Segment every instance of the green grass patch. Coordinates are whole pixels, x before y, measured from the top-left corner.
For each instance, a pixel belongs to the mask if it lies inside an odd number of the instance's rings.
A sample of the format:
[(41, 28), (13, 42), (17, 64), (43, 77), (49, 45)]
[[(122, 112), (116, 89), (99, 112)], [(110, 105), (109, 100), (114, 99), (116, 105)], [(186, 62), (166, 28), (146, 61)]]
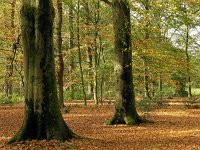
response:
[(200, 95), (200, 88), (192, 88), (192, 95), (196, 96)]

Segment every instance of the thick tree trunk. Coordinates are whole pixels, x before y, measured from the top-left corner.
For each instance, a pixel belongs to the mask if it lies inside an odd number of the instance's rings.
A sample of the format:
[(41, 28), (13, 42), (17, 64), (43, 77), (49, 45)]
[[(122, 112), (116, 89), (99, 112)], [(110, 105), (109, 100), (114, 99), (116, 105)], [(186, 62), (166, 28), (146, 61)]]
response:
[(22, 37), (24, 53), (25, 84), (25, 116), (23, 124), (21, 128), (17, 134), (9, 141), (9, 143), (27, 140), (38, 139), (46, 139), (48, 140), (53, 139), (63, 141), (71, 138), (75, 136), (65, 123), (63, 119), (59, 108), (59, 104), (57, 96), (56, 84), (55, 69), (54, 61), (53, 42), (53, 20), (54, 14), (52, 2), (51, 0), (37, 0), (36, 4), (32, 1), (28, 1), (24, 0), (21, 12), (21, 21)]
[(57, 0), (57, 6), (58, 14), (57, 29), (56, 27), (57, 31), (57, 45), (58, 61), (58, 67), (59, 65), (57, 74), (58, 76), (58, 97), (60, 105), (61, 110), (64, 106), (63, 88), (63, 82), (64, 68), (64, 64), (62, 50), (62, 31), (61, 33), (62, 27), (62, 2), (61, 0)]
[(135, 104), (135, 99), (133, 82), (132, 71), (132, 58), (131, 37), (130, 12), (129, 3), (125, 0), (113, 0), (112, 3), (113, 17), (113, 21), (115, 37), (115, 46), (114, 50), (115, 54), (115, 60), (114, 64), (115, 68), (116, 86), (116, 96), (115, 109), (115, 113), (113, 117), (110, 121), (109, 123), (112, 124), (137, 124), (141, 122), (141, 120), (138, 115), (136, 111)]

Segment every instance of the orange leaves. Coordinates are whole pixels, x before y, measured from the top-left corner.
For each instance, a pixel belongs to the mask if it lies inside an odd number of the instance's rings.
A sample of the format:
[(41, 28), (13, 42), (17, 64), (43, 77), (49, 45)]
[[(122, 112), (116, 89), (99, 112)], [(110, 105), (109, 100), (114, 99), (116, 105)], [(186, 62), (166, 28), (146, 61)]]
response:
[[(147, 149), (200, 149), (199, 140), (200, 132), (199, 128), (200, 120), (198, 119), (200, 116), (200, 110), (198, 109), (185, 110), (181, 109), (176, 109), (182, 107), (184, 100), (183, 98), (175, 99), (175, 98), (170, 101), (170, 106), (164, 109), (155, 110), (147, 115), (156, 123), (146, 124), (142, 124), (138, 126), (127, 126), (125, 125), (109, 126), (104, 123), (112, 116), (114, 109), (114, 105), (105, 105), (96, 107), (90, 104), (87, 108), (80, 104), (75, 102), (71, 104), (71, 109), (69, 113), (63, 115), (69, 127), (77, 134), (84, 138), (80, 140), (75, 139), (61, 143), (57, 141), (47, 141), (43, 140), (39, 141), (35, 140), (22, 143), (16, 143), (9, 145), (3, 145), (20, 127), (22, 122), (23, 112), (22, 106), (6, 107), (0, 107), (0, 149), (5, 150), (9, 149), (13, 150), (22, 149), (45, 149), (43, 150), (52, 149), (58, 150), (75, 149), (80, 149), (87, 150), (96, 149), (109, 150), (136, 149), (140, 150)], [(181, 105), (174, 105), (178, 102)]]

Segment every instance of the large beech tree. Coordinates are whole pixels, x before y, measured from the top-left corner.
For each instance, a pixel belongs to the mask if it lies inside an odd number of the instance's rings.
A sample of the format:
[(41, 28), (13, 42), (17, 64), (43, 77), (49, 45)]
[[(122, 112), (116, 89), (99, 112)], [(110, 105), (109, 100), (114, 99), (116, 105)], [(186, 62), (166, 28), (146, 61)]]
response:
[(68, 128), (64, 121), (60, 112), (58, 99), (57, 96), (56, 84), (55, 71), (54, 59), (53, 44), (53, 27), (54, 11), (51, 0), (22, 0), (21, 19), (21, 24), (22, 38), (24, 53), (24, 63), (25, 85), (25, 115), (22, 127), (14, 137), (9, 141), (10, 143), (20, 141), (35, 139), (44, 139), (51, 140), (49, 139), (61, 140), (61, 141), (69, 139), (76, 135)]
[(138, 115), (136, 110), (135, 103), (135, 98), (133, 82), (132, 69), (132, 57), (131, 36), (130, 10), (129, 5), (127, 0), (112, 0), (112, 2), (111, 2), (107, 0), (101, 0), (111, 6), (113, 14), (113, 23), (115, 38), (114, 44), (114, 48), (115, 58), (114, 63), (116, 82), (116, 93), (115, 112), (113, 117), (110, 121), (109, 124), (137, 124), (141, 122), (143, 122), (142, 121)]

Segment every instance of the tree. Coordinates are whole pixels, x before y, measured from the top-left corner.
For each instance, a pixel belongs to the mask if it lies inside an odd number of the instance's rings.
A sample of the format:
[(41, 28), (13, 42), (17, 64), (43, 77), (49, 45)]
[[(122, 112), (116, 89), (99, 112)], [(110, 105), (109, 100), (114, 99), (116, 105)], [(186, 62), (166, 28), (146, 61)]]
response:
[(86, 94), (85, 90), (84, 77), (83, 73), (82, 60), (81, 50), (80, 39), (80, 0), (78, 0), (77, 16), (77, 39), (78, 55), (78, 60), (80, 69), (81, 77), (81, 82), (82, 88), (84, 99), (84, 105), (87, 106)]
[[(74, 36), (74, 15), (73, 9), (74, 5), (73, 7), (73, 2), (74, 1), (70, 0), (69, 9), (69, 49), (71, 50), (75, 47)], [(73, 70), (75, 69), (74, 58), (74, 54), (72, 53), (70, 53), (70, 74), (69, 72), (70, 76), (70, 80), (74, 79), (72, 77)], [(70, 87), (71, 98), (74, 99), (74, 95), (75, 89), (74, 91), (74, 87), (73, 83)]]
[[(174, 44), (177, 47), (182, 49), (182, 51), (185, 51), (185, 56), (184, 56), (186, 64), (185, 66), (186, 66), (183, 70), (183, 71), (185, 75), (184, 77), (178, 77), (181, 78), (186, 78), (185, 82), (183, 79), (181, 86), (182, 85), (187, 85), (187, 92), (185, 92), (180, 95), (185, 95), (185, 97), (187, 93), (188, 98), (192, 98), (192, 86), (194, 74), (192, 72), (192, 68), (191, 63), (192, 59), (192, 54), (196, 52), (194, 51), (200, 49), (195, 47), (199, 47), (198, 43), (198, 39), (195, 39), (195, 34), (199, 34), (199, 30), (197, 29), (199, 26), (199, 20), (197, 16), (198, 13), (199, 15), (199, 4), (193, 1), (184, 1), (177, 0), (179, 1), (173, 1), (173, 4), (170, 12), (168, 13), (174, 14), (172, 19), (172, 23), (171, 27), (174, 31)], [(186, 87), (182, 88), (183, 89)]]
[(114, 45), (115, 45), (114, 49), (115, 57), (114, 64), (115, 70), (116, 92), (115, 112), (113, 117), (110, 121), (109, 124), (137, 124), (141, 122), (143, 122), (142, 121), (137, 113), (135, 105), (135, 99), (133, 82), (132, 69), (132, 57), (131, 36), (130, 11), (129, 5), (127, 0), (114, 0), (110, 2), (106, 0), (102, 0), (108, 4), (112, 7), (113, 17), (113, 22), (115, 37)]
[(63, 22), (62, 13), (63, 13), (62, 8), (62, 2), (61, 0), (57, 0), (57, 8), (58, 14), (57, 12), (58, 16), (57, 14), (58, 17), (57, 26), (56, 30), (57, 28), (57, 47), (58, 61), (58, 65), (59, 65), (57, 73), (58, 77), (58, 92), (59, 90), (58, 96), (61, 110), (64, 106), (64, 102), (63, 91), (63, 82), (64, 66), (62, 50), (62, 31), (61, 33), (62, 27), (62, 20)]
[(53, 43), (53, 26), (54, 10), (51, 0), (42, 1), (44, 0), (36, 0), (36, 4), (34, 0), (27, 1), (25, 0), (22, 1), (21, 16), (21, 26), (22, 38), (24, 53), (24, 63), (25, 85), (25, 115), (23, 124), (21, 128), (13, 138), (8, 142), (10, 143), (18, 141), (28, 140), (35, 139), (44, 139), (51, 140), (49, 139), (61, 140), (61, 141), (69, 139), (76, 135), (69, 129), (64, 120), (59, 109), (59, 104), (58, 100), (56, 87), (55, 68), (54, 60)]
[[(87, 47), (88, 63), (88, 76), (90, 80), (88, 84), (88, 93), (89, 97), (93, 97), (92, 96), (94, 92), (94, 90), (92, 78), (93, 76), (91, 75), (93, 75), (92, 71), (93, 67), (93, 57), (91, 45), (91, 40), (87, 40)], [(92, 25), (92, 18), (93, 20), (92, 15), (93, 13), (91, 11), (89, 6), (90, 6), (88, 1), (83, 0), (83, 5), (85, 12), (86, 21), (85, 23), (87, 27), (88, 25), (88, 29), (91, 23)], [(88, 37), (91, 35), (91, 30), (88, 30), (85, 36)]]
[[(12, 98), (13, 90), (13, 85), (12, 80), (14, 69), (14, 62), (16, 54), (17, 46), (17, 45), (19, 42), (18, 43), (14, 41), (14, 35), (13, 38), (11, 41), (13, 42), (12, 45), (12, 54), (8, 55), (6, 59), (7, 59), (8, 66), (7, 64), (6, 66), (5, 83), (5, 84), (4, 88), (6, 97), (10, 99)], [(14, 33), (15, 31), (15, 15), (16, 0), (14, 0), (10, 3), (11, 5), (11, 17), (10, 28)]]

